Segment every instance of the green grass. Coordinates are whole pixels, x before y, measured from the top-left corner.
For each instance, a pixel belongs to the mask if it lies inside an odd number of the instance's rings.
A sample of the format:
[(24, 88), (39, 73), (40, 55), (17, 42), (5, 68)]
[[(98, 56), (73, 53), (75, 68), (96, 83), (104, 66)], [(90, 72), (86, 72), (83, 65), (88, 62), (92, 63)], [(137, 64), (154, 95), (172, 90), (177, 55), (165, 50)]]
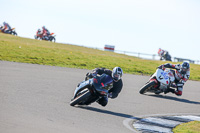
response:
[[(112, 52), (98, 50), (74, 45), (54, 43), (50, 42), (31, 39), (24, 38), (0, 33), (0, 60), (9, 61), (29, 63), (46, 65), (66, 67), (86, 69), (93, 69), (97, 67), (104, 67), (110, 69), (116, 66), (121, 67), (125, 73), (149, 75), (155, 73), (156, 67), (167, 62), (160, 61), (146, 60), (131, 56), (128, 56), (123, 54), (119, 54)], [(200, 80), (200, 65), (191, 64), (191, 75), (190, 79), (195, 80)]]
[(193, 122), (184, 123), (179, 125), (173, 129), (173, 132), (176, 133), (200, 133), (200, 121), (191, 121)]

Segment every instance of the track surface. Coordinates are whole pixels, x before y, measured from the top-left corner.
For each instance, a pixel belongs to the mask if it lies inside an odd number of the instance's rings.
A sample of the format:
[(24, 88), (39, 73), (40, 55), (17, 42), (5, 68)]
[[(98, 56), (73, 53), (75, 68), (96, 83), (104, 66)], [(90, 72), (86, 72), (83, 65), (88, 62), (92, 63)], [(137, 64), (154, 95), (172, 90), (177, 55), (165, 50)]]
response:
[(67, 68), (30, 64), (9, 62), (5, 61), (0, 61), (0, 132), (3, 133), (62, 133), (70, 132), (80, 133), (94, 133), (92, 132), (100, 133), (104, 132), (123, 133), (129, 133), (133, 132), (123, 125), (123, 120), (132, 117), (136, 117), (145, 115), (164, 114), (200, 113), (200, 82), (193, 81), (189, 81), (185, 84), (184, 89), (183, 96), (179, 97), (172, 94), (162, 95), (157, 96), (152, 94), (144, 95), (139, 95), (139, 90), (149, 78), (148, 76), (141, 76), (128, 74), (124, 74), (123, 78), (124, 86), (122, 91), (117, 99), (109, 99), (109, 103), (106, 107), (102, 107), (96, 103), (89, 106), (81, 107), (71, 107), (69, 103), (76, 85), (83, 80), (85, 75), (88, 70)]

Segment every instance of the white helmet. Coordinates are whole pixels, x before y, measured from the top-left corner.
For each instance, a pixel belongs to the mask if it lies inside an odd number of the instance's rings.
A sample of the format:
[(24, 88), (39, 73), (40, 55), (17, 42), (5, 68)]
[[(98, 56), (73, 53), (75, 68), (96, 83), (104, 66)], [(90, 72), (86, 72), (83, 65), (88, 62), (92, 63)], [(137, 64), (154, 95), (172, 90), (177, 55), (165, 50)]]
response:
[(112, 77), (115, 82), (119, 81), (121, 78), (123, 74), (123, 72), (121, 68), (119, 67), (115, 67), (112, 72)]

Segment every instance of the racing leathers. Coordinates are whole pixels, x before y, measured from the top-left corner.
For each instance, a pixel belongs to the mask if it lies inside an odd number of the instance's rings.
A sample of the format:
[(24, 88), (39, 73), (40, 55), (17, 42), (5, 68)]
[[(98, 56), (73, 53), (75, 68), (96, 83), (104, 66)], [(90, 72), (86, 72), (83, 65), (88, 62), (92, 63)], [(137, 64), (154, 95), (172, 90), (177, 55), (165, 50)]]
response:
[(189, 79), (190, 75), (190, 69), (188, 70), (184, 73), (181, 71), (181, 65), (179, 64), (175, 64), (165, 63), (167, 64), (160, 65), (158, 68), (165, 70), (165, 68), (171, 68), (176, 70), (171, 70), (175, 76), (175, 84), (171, 84), (173, 85), (170, 87), (174, 87), (177, 89), (175, 90), (171, 88), (168, 90), (173, 93), (174, 93), (178, 96), (181, 96), (182, 95), (183, 87), (183, 86), (188, 79)]
[(42, 27), (42, 31), (43, 37), (44, 40), (48, 40), (50, 33), (48, 29), (44, 27)]
[(11, 26), (7, 23), (5, 22), (3, 23), (4, 27), (3, 32), (8, 33), (9, 31), (10, 29), (11, 31)]
[[(108, 98), (112, 98), (113, 99), (117, 97), (121, 91), (123, 86), (123, 84), (122, 79), (118, 80), (117, 82), (113, 81), (113, 86), (109, 91), (108, 96), (103, 97), (97, 101), (97, 102), (103, 106), (106, 106), (108, 102)], [(106, 74), (112, 77), (112, 71), (108, 69), (102, 68), (95, 68), (92, 73), (87, 73), (86, 77), (87, 76), (91, 78), (96, 75), (99, 74), (97, 75), (101, 75), (105, 73)]]

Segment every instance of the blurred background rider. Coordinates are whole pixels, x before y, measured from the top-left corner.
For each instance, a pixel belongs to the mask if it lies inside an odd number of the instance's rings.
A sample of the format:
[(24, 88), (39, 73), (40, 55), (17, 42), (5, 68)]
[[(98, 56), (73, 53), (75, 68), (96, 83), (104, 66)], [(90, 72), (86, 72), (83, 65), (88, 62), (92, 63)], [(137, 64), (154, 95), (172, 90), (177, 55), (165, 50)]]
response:
[(3, 22), (3, 27), (4, 27), (2, 31), (5, 33), (7, 33), (11, 30), (11, 26), (6, 22)]

